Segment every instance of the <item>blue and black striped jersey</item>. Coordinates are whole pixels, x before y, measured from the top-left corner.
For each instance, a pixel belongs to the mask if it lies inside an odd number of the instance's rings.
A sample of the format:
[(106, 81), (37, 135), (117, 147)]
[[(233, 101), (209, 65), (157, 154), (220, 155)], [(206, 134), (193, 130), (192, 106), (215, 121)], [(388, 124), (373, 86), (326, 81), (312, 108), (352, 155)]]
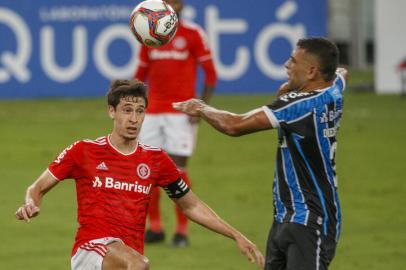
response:
[(337, 190), (337, 184), (335, 168), (335, 153), (337, 145), (336, 137), (342, 113), (343, 99), (343, 93), (345, 86), (345, 79), (339, 73), (330, 87), (310, 92), (303, 92), (293, 91), (281, 96), (272, 104), (262, 107), (273, 127), (278, 128), (279, 140), (273, 189), (275, 218), (276, 222), (293, 222), (319, 229), (327, 236), (334, 238), (338, 240), (340, 232), (341, 220), (341, 213)]

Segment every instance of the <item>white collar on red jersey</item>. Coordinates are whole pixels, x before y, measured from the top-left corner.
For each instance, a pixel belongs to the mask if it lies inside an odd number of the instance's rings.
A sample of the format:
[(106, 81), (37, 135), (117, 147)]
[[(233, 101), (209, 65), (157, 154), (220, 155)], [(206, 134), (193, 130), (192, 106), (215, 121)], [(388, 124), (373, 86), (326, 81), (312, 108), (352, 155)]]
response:
[(125, 155), (123, 156), (128, 156), (134, 154), (137, 150), (138, 146), (138, 142), (137, 140), (136, 145), (133, 151), (129, 153), (124, 153), (122, 152), (113, 145), (110, 140), (110, 135), (111, 134), (107, 135), (107, 141), (110, 146), (116, 151), (120, 154)]

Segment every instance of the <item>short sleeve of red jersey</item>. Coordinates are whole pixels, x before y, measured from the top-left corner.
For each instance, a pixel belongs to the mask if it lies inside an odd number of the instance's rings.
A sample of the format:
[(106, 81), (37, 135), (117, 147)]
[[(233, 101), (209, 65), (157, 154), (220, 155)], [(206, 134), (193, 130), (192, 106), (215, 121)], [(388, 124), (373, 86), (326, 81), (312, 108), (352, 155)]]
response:
[(193, 36), (193, 41), (192, 52), (198, 61), (201, 65), (205, 74), (205, 85), (209, 85), (214, 86), (217, 80), (217, 76), (212, 57), (212, 53), (208, 42), (206, 34), (200, 26), (196, 25), (196, 29)]
[(159, 178), (157, 183), (159, 186), (164, 187), (176, 181), (180, 178), (181, 178), (180, 174), (175, 164), (170, 158), (163, 150), (161, 153), (160, 151), (159, 164)]
[(195, 31), (194, 31), (192, 36), (193, 38), (192, 48), (192, 52), (198, 60), (200, 62), (204, 61), (208, 59), (211, 59), (211, 52), (208, 41), (206, 35), (204, 31), (200, 26), (196, 25)]
[(80, 142), (76, 142), (64, 149), (54, 161), (49, 165), (48, 169), (53, 176), (58, 180), (63, 180), (69, 178), (74, 178), (74, 173), (77, 165), (76, 158), (78, 154), (80, 146)]
[(166, 153), (162, 151), (161, 154), (161, 161), (159, 166), (160, 176), (158, 180), (158, 185), (162, 187), (170, 198), (174, 199), (176, 198), (180, 198), (187, 194), (190, 190), (188, 186), (181, 177), (181, 176), (175, 164), (169, 157)]

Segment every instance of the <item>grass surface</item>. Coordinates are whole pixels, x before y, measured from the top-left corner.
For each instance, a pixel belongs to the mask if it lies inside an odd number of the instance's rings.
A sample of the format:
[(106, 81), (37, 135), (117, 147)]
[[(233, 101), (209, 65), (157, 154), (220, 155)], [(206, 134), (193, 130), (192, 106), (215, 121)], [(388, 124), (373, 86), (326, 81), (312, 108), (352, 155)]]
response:
[[(104, 99), (84, 100), (0, 101), (0, 207), (1, 211), (0, 226), (2, 244), (0, 248), (0, 269), (8, 270), (31, 269), (70, 269), (70, 250), (73, 243), (76, 226), (76, 199), (73, 181), (68, 180), (60, 184), (46, 196), (41, 209), (41, 215), (29, 224), (15, 221), (13, 213), (23, 200), (26, 187), (40, 174), (63, 148), (78, 139), (96, 137), (109, 133), (111, 124), (104, 109)], [(363, 269), (374, 270), (403, 268), (406, 252), (406, 179), (405, 175), (406, 149), (406, 100), (395, 96), (377, 96), (371, 93), (355, 94), (348, 92), (346, 96), (337, 154), (339, 189), (343, 211), (343, 226), (342, 235), (331, 270)], [(196, 152), (190, 163), (190, 172), (194, 191), (221, 216), (244, 233), (264, 251), (266, 239), (272, 220), (272, 182), (276, 143), (276, 132), (268, 131), (234, 139), (220, 134), (202, 122)], [(168, 245), (146, 246), (145, 255), (150, 258), (152, 269), (206, 269), (238, 270), (254, 269), (237, 250), (233, 242), (193, 224), (191, 228), (191, 248), (179, 250), (171, 249)], [(238, 112), (243, 112), (270, 102), (274, 98), (265, 96), (235, 97), (214, 96), (213, 104), (218, 107)], [(168, 198), (163, 198), (163, 217), (169, 239), (173, 228), (173, 210)]]

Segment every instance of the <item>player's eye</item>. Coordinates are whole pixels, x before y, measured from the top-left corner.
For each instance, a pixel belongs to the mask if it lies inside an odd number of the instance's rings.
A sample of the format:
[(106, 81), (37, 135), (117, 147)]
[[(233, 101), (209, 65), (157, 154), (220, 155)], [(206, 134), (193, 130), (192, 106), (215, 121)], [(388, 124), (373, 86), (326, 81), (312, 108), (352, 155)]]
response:
[(133, 111), (132, 108), (127, 107), (122, 110), (126, 113), (131, 113)]

